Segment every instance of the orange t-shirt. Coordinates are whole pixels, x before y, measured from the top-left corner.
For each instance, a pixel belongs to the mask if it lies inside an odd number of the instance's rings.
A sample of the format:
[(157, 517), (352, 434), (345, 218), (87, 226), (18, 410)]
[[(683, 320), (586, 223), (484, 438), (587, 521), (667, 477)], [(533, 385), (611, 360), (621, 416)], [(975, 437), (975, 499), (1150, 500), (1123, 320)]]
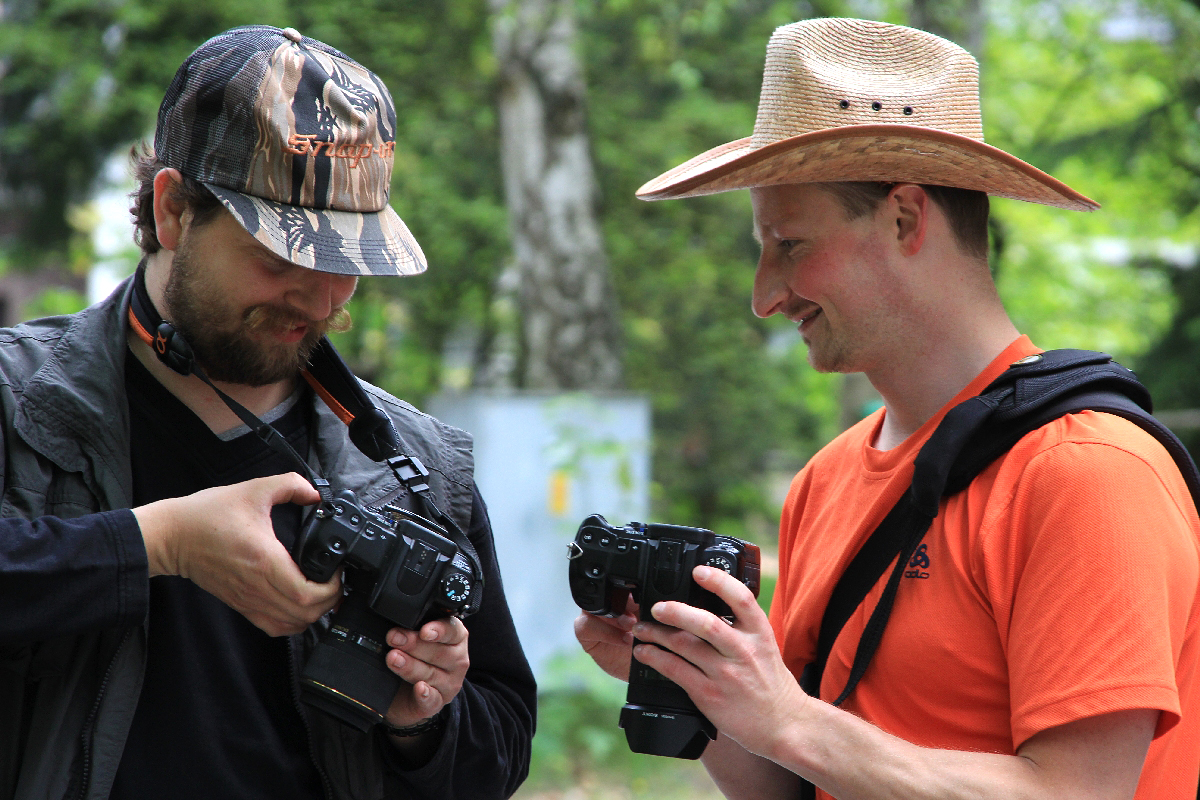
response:
[[(1135, 424), (1112, 415), (1087, 411), (1061, 418), (1031, 433), (978, 476), (967, 489), (946, 500), (905, 572), (884, 637), (869, 669), (843, 707), (895, 735), (922, 746), (1013, 754), (1030, 737), (1044, 729), (1111, 711), (1147, 708), (1163, 711), (1139, 784), (1137, 800), (1194, 800), (1200, 768), (1200, 523), (1182, 476), (1164, 447)], [(1022, 336), (925, 426), (891, 451), (870, 447), (885, 412), (875, 413), (830, 443), (794, 478), (781, 519), (780, 572), (770, 616), (785, 662), (796, 676), (814, 656), (821, 618), (832, 590), (847, 564), (910, 484), (915, 455), (952, 406), (980, 392), (1014, 360), (1040, 351)], [(850, 618), (834, 646), (823, 679), (820, 697), (831, 701), (846, 684), (857, 644), (890, 570)]]

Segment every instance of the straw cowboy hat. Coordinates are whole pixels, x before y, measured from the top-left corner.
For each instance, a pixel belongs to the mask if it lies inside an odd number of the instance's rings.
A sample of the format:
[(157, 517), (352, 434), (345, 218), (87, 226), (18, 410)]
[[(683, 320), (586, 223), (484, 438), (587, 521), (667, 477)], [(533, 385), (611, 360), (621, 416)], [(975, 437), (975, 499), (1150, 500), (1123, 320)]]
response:
[(803, 21), (778, 28), (769, 41), (754, 134), (710, 150), (644, 184), (636, 195), (645, 200), (685, 197), (777, 184), (846, 181), (914, 182), (978, 190), (995, 195), (1080, 211), (1096, 210), (1100, 205), (1024, 161), (984, 143), (978, 93), (978, 64), (963, 48), (925, 31), (868, 20), (826, 18)]

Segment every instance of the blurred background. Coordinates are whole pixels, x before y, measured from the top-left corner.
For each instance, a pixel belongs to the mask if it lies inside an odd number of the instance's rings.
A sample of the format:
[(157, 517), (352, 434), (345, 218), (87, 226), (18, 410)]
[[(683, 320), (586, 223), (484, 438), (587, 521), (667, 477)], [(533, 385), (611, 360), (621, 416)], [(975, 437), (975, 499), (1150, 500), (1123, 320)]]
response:
[(492, 511), (507, 592), (543, 689), (533, 771), (519, 798), (715, 797), (698, 764), (630, 754), (616, 722), (625, 687), (597, 672), (572, 646), (564, 548), (583, 516), (599, 510), (616, 524), (642, 519), (705, 527), (760, 543), (769, 573), (760, 602), (768, 605), (779, 509), (789, 480), (813, 452), (879, 402), (859, 377), (815, 374), (791, 323), (753, 318), (748, 301), (756, 255), (747, 192), (649, 204), (632, 197), (642, 182), (708, 148), (750, 134), (767, 38), (776, 26), (812, 16), (845, 15), (916, 25), (959, 42), (981, 61), (985, 138), (1101, 202), (1100, 213), (1080, 214), (994, 198), (991, 264), (1015, 322), (1041, 346), (1104, 349), (1138, 372), (1154, 393), (1160, 418), (1200, 452), (1200, 0), (358, 0), (0, 0), (0, 324), (76, 310), (104, 296), (137, 265), (127, 209), (129, 147), (152, 136), (156, 109), (176, 67), (204, 38), (250, 22), (290, 26), (341, 49), (382, 76), (394, 96), (399, 117), (391, 202), (428, 254), (429, 273), (406, 280), (364, 279), (351, 306), (355, 327), (335, 340), (359, 375), (477, 435), (480, 485)]

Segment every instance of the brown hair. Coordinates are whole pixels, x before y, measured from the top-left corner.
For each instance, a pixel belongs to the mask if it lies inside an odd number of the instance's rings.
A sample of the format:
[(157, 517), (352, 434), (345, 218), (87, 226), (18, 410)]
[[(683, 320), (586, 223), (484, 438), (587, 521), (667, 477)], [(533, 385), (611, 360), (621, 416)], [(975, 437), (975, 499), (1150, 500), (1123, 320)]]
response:
[[(139, 187), (129, 195), (134, 204), (129, 209), (134, 221), (134, 240), (146, 256), (159, 251), (161, 247), (157, 237), (153, 206), (154, 192), (154, 179), (158, 172), (167, 167), (156, 155), (149, 145), (143, 143), (132, 146), (131, 155), (134, 177)], [(225, 206), (201, 183), (186, 176), (182, 176), (172, 189), (173, 197), (192, 211), (192, 225), (204, 224)]]
[[(988, 195), (981, 191), (934, 185), (920, 185), (946, 215), (960, 249), (969, 256), (986, 261), (988, 254), (988, 220), (990, 208)], [(834, 182), (817, 184), (823, 189), (836, 197), (850, 219), (857, 219), (876, 210), (896, 184), (880, 182)]]

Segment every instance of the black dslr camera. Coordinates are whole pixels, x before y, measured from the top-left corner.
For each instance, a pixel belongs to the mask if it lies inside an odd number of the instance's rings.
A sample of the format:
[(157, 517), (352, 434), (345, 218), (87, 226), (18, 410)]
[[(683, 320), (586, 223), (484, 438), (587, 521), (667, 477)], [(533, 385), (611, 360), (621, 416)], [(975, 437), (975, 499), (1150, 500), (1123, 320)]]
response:
[[(733, 537), (717, 535), (709, 530), (665, 524), (630, 523), (623, 527), (613, 527), (599, 514), (586, 518), (568, 548), (570, 586), (574, 601), (586, 612), (603, 616), (618, 616), (624, 612), (629, 594), (640, 605), (640, 619), (651, 621), (650, 609), (657, 601), (676, 600), (728, 618), (733, 612), (716, 595), (699, 587), (692, 577), (692, 569), (700, 564), (719, 568), (743, 581), (757, 597), (760, 583), (760, 555), (758, 546)], [(626, 702), (619, 719), (632, 752), (696, 760), (716, 734), (716, 729), (678, 685), (633, 658)]]
[(312, 511), (298, 538), (294, 557), (305, 577), (317, 582), (327, 582), (341, 566), (347, 595), (305, 665), (300, 680), (302, 699), (362, 731), (381, 721), (403, 681), (385, 665), (387, 630), (397, 626), (415, 631), (433, 618), (468, 615), (478, 587), (470, 562), (439, 525), (419, 515), (393, 505), (377, 510), (361, 505), (352, 491), (342, 490)]

